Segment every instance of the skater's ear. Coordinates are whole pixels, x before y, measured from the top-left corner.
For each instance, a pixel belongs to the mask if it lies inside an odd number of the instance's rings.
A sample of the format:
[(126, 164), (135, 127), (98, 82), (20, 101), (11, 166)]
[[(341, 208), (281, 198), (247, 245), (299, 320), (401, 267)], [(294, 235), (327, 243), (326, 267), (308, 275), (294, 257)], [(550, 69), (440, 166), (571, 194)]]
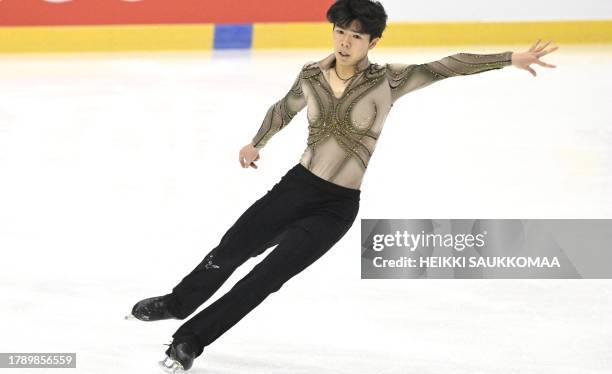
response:
[(368, 50), (370, 50), (374, 48), (377, 44), (381, 38), (379, 37), (378, 37), (371, 40), (368, 46)]

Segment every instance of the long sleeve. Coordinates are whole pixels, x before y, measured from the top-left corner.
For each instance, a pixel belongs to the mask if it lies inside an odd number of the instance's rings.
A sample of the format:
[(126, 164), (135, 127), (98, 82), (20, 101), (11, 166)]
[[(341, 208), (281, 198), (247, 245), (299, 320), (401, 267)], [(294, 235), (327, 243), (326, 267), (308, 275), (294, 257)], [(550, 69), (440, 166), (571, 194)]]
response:
[(263, 148), (271, 137), (273, 136), (283, 128), (288, 125), (295, 115), (306, 106), (306, 100), (303, 93), (301, 83), (301, 71), (288, 93), (281, 99), (272, 105), (268, 110), (265, 116), (262, 124), (254, 138), (252, 140), (252, 144), (259, 149)]
[(494, 54), (481, 54), (459, 53), (429, 63), (405, 65), (406, 64), (387, 64), (387, 73), (392, 95), (392, 103), (400, 97), (412, 91), (425, 87), (434, 82), (450, 77), (475, 74), (495, 69), (500, 69), (511, 64), (512, 51), (506, 51), (506, 52)]

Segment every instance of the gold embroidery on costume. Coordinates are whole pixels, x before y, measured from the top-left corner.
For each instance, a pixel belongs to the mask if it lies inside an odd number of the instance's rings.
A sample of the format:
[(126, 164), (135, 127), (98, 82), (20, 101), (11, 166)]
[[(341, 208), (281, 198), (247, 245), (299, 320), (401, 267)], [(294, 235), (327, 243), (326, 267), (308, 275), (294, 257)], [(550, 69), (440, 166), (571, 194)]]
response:
[[(354, 125), (352, 114), (354, 106), (368, 93), (375, 87), (384, 82), (384, 71), (379, 65), (372, 65), (364, 73), (364, 77), (361, 81), (357, 80), (352, 81), (346, 88), (340, 98), (334, 96), (329, 85), (319, 69), (319, 74), (308, 74), (307, 82), (319, 107), (319, 117), (309, 127), (309, 136), (306, 144), (314, 151), (319, 143), (328, 138), (333, 137), (337, 143), (345, 152), (344, 158), (331, 175), (331, 181), (339, 173), (350, 157), (356, 158), (361, 166), (363, 171), (367, 168), (367, 164), (372, 152), (362, 141), (363, 137), (367, 136), (375, 140), (379, 137), (370, 131), (375, 120), (377, 112), (376, 105), (373, 104), (372, 115), (368, 118), (369, 122), (365, 129), (361, 129)], [(321, 97), (323, 93), (325, 98)]]
[(289, 100), (296, 99), (303, 99), (303, 93), (299, 76), (295, 81), (288, 94), (270, 107), (265, 117), (262, 125), (259, 131), (253, 140), (253, 145), (259, 148), (263, 147), (272, 136), (283, 128), (289, 123), (302, 107), (293, 108)]
[(366, 57), (357, 64), (357, 72), (339, 98), (335, 96), (332, 88), (323, 73), (332, 68), (335, 61), (334, 53), (320, 61), (305, 64), (286, 96), (270, 107), (258, 132), (253, 139), (253, 144), (259, 148), (263, 147), (271, 137), (287, 125), (299, 111), (308, 105), (308, 129), (307, 146), (299, 161), (316, 175), (329, 181), (350, 188), (359, 188), (381, 133), (385, 118), (394, 102), (405, 94), (450, 77), (470, 75), (511, 65), (512, 51), (495, 54), (479, 54), (459, 53), (434, 61), (422, 64), (387, 64), (383, 66), (369, 62)]

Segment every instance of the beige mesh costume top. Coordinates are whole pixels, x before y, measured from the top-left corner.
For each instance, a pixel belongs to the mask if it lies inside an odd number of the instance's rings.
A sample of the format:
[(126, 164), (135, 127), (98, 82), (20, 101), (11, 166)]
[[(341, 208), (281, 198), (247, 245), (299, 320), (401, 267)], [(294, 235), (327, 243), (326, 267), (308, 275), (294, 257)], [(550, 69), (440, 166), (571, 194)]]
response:
[(328, 80), (328, 73), (335, 63), (335, 57), (333, 53), (319, 62), (306, 63), (290, 90), (283, 98), (270, 107), (259, 130), (251, 142), (257, 148), (263, 148), (271, 137), (287, 125), (300, 110), (307, 106), (307, 115), (309, 126), (307, 146), (300, 160), (301, 164), (317, 176), (344, 187), (359, 189), (365, 172), (391, 106), (399, 97), (437, 81), (454, 76), (474, 74), (511, 65), (511, 51), (495, 54), (476, 54), (460, 53), (445, 57), (437, 61), (421, 64), (387, 64), (383, 66), (369, 62), (366, 56), (357, 66), (357, 72), (340, 96), (336, 96)]

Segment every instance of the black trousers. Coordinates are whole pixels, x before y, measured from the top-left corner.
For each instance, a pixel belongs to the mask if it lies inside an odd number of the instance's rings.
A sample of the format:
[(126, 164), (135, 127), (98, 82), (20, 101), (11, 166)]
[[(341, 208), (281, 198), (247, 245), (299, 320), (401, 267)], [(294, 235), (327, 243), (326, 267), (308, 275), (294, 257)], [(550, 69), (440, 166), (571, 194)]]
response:
[(328, 251), (351, 227), (359, 211), (360, 190), (344, 187), (320, 178), (299, 163), (286, 173), (274, 187), (250, 206), (224, 235), (218, 245), (206, 255), (202, 262), (175, 286), (169, 299), (170, 311), (179, 318), (184, 319), (192, 313), (202, 304), (228, 279), (235, 269), (249, 259), (262, 253), (267, 249), (278, 244), (274, 249), (227, 293), (183, 324), (173, 335), (174, 340), (188, 340), (200, 347), (198, 355), (202, 353), (204, 347), (210, 344), (255, 308), (270, 294), (277, 291), (288, 280), (306, 268)]

